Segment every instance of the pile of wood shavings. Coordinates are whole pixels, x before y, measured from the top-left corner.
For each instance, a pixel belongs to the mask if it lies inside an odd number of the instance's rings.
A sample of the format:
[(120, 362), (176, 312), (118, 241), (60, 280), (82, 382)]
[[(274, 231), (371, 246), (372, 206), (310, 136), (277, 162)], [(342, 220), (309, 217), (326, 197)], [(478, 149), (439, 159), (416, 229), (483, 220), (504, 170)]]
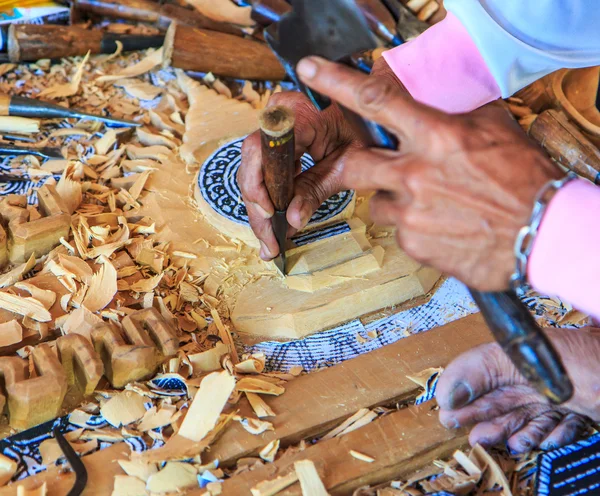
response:
[[(128, 385), (126, 391), (104, 390), (72, 413), (69, 420), (81, 428), (67, 436), (80, 455), (96, 450), (100, 442), (117, 442), (133, 436), (166, 443), (162, 449), (153, 450), (120, 462), (125, 474), (115, 484), (115, 495), (126, 494), (143, 486), (150, 495), (198, 487), (198, 475), (205, 474), (215, 482), (224, 474), (214, 466), (202, 466), (200, 455), (230, 422), (240, 422), (247, 431), (257, 435), (274, 428), (265, 418), (275, 416), (262, 395), (281, 395), (293, 374), (264, 374), (264, 355), (238, 357), (229, 327), (219, 314), (219, 299), (203, 290), (209, 273), (193, 266), (199, 255), (171, 248), (169, 241), (158, 241), (155, 221), (137, 213), (144, 200), (148, 181), (154, 171), (174, 160), (184, 131), (187, 100), (172, 71), (146, 62), (158, 58), (151, 49), (146, 55), (138, 53), (66, 59), (55, 66), (44, 60), (30, 65), (0, 65), (0, 92), (35, 98), (49, 88), (60, 88), (47, 93), (46, 98), (62, 94), (55, 102), (87, 112), (138, 121), (145, 126), (135, 129), (108, 129), (96, 121), (71, 122), (67, 128), (62, 121), (44, 121), (36, 146), (60, 146), (66, 159), (41, 162), (32, 156), (12, 161), (14, 170), (55, 183), (72, 214), (72, 229), (68, 239), (62, 238), (60, 246), (38, 259), (31, 276), (54, 275), (63, 294), (54, 293), (54, 300), (60, 301), (60, 311), (47, 324), (51, 332), (41, 338), (76, 332), (90, 339), (90, 330), (104, 319), (118, 324), (125, 316), (140, 308), (154, 307), (179, 330), (180, 348), (178, 356), (168, 361), (154, 381)], [(267, 101), (247, 82), (236, 97), (259, 109)], [(45, 464), (53, 464), (62, 458), (54, 439), (45, 441), (40, 448)], [(234, 408), (241, 395), (246, 395), (257, 417), (240, 417)], [(160, 379), (177, 379), (186, 388), (166, 394), (155, 385)], [(231, 90), (210, 75), (204, 83), (232, 99)], [(25, 299), (11, 286), (5, 290), (31, 305), (40, 303), (41, 293)], [(99, 413), (111, 426), (95, 429), (87, 420)], [(137, 65), (145, 70), (127, 78), (102, 78), (106, 75), (122, 74)], [(9, 464), (1, 480), (7, 482), (17, 469)], [(272, 445), (264, 454), (264, 460), (273, 459), (278, 448)], [(32, 345), (19, 350), (19, 356), (31, 357)], [(218, 494), (218, 481), (206, 488)], [(194, 461), (184, 464), (178, 462), (189, 457)]]

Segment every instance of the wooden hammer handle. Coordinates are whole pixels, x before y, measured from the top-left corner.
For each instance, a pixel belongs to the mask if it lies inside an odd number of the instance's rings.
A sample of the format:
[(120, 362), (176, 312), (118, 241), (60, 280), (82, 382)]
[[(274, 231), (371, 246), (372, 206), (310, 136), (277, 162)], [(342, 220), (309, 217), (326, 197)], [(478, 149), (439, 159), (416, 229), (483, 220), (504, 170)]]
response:
[(264, 109), (259, 117), (261, 141), (263, 177), (270, 197), (277, 211), (285, 211), (293, 198), (295, 169), (295, 144), (294, 131), (295, 117), (292, 110), (283, 106), (275, 106)]

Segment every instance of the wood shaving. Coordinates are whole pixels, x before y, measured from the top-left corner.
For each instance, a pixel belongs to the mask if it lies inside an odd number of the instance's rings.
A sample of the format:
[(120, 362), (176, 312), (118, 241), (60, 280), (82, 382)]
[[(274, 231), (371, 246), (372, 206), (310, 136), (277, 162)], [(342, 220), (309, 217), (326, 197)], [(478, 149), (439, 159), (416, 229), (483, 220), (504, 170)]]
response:
[(48, 322), (52, 319), (51, 315), (41, 302), (32, 298), (25, 298), (0, 291), (0, 308), (7, 310), (20, 315), (29, 317), (39, 322)]
[(277, 453), (279, 449), (280, 444), (280, 440), (276, 439), (267, 444), (259, 453), (260, 458), (270, 463), (274, 462)]
[(242, 377), (237, 384), (237, 388), (239, 391), (246, 392), (263, 394), (279, 396), (285, 392), (285, 388), (258, 378), (252, 377)]
[(122, 460), (118, 460), (119, 464), (126, 474), (129, 476), (135, 477), (145, 482), (147, 481), (150, 476), (158, 472), (158, 468), (156, 464), (152, 463), (145, 463), (138, 461)]
[(14, 284), (14, 288), (20, 289), (26, 291), (35, 299), (41, 303), (48, 311), (53, 306), (56, 301), (57, 296), (55, 292), (50, 290), (45, 290), (38, 287), (31, 283), (27, 282), (18, 282)]
[(368, 463), (372, 463), (376, 460), (375, 459), (371, 457), (360, 452), (354, 450), (350, 450), (349, 453), (352, 457), (358, 460)]
[(128, 391), (124, 391), (115, 395), (110, 399), (101, 407), (100, 411), (104, 419), (114, 427), (119, 427), (128, 425), (139, 420), (145, 415), (146, 409), (144, 405), (145, 401), (143, 397), (136, 393)]
[(199, 442), (214, 428), (225, 405), (235, 387), (236, 383), (235, 378), (231, 376), (228, 372), (224, 371), (219, 373), (211, 373), (203, 379), (185, 418), (179, 430), (178, 434), (193, 441)]
[[(0, 347), (8, 346), (19, 343), (23, 340), (23, 332), (22, 327), (17, 320), (12, 320), (8, 322), (0, 323)], [(2, 470), (2, 458), (0, 458), (0, 470)], [(0, 480), (1, 478), (1, 472), (0, 474)]]
[(123, 88), (127, 94), (137, 99), (149, 101), (154, 99), (163, 92), (163, 89), (152, 84), (137, 80), (126, 79), (124, 80), (117, 80), (114, 85)]
[(149, 53), (146, 57), (136, 64), (127, 67), (116, 74), (97, 77), (97, 82), (101, 83), (139, 76), (148, 72), (161, 64), (163, 59), (163, 48), (160, 48)]
[(191, 464), (172, 462), (168, 462), (163, 469), (157, 473), (150, 475), (147, 481), (146, 488), (152, 493), (164, 494), (165, 493), (179, 493), (188, 489), (198, 486), (197, 475), (196, 469)]
[(69, 83), (51, 86), (39, 93), (39, 97), (46, 97), (54, 99), (59, 98), (64, 98), (72, 96), (78, 93), (85, 66), (89, 59), (90, 52), (89, 50), (77, 68), (75, 74)]
[(269, 406), (258, 394), (254, 393), (246, 392), (246, 396), (250, 404), (256, 415), (260, 418), (271, 417), (275, 416), (275, 413)]
[(103, 309), (110, 303), (117, 292), (117, 272), (113, 265), (105, 256), (101, 256), (97, 262), (102, 263), (100, 270), (92, 276), (91, 282), (89, 288), (83, 301), (83, 305), (89, 310), (93, 312)]
[(0, 116), (0, 132), (5, 133), (31, 134), (40, 132), (40, 122), (39, 120), (22, 117), (4, 116)]
[(328, 493), (321, 479), (313, 462), (309, 460), (301, 460), (294, 463), (294, 468), (299, 480), (303, 496), (328, 496)]
[(292, 472), (283, 476), (280, 476), (275, 479), (262, 481), (252, 488), (251, 491), (252, 496), (274, 496), (285, 489), (298, 481), (298, 474), (293, 470)]
[(19, 281), (21, 281), (24, 275), (25, 275), (33, 269), (36, 264), (35, 254), (32, 254), (27, 262), (18, 265), (10, 271), (0, 276), (0, 288), (4, 288), (8, 286), (13, 285)]

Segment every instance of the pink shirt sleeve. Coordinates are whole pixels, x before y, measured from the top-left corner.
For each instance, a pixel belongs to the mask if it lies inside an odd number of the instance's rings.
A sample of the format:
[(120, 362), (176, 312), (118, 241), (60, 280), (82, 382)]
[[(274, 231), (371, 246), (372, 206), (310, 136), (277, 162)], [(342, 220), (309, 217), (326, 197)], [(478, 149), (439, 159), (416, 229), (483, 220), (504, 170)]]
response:
[(390, 67), (406, 88), (417, 101), (449, 113), (461, 113), (473, 110), (500, 97), (501, 91), (491, 74), (477, 47), (466, 30), (455, 15), (449, 12), (444, 20), (436, 24), (415, 39), (391, 50), (384, 52), (383, 56)]
[(584, 180), (577, 180), (566, 184), (552, 199), (544, 216), (533, 247), (528, 266), (528, 276), (532, 285), (538, 292), (558, 296), (574, 305), (578, 309), (591, 315), (596, 319), (600, 319), (600, 294), (598, 290), (600, 283), (600, 188)]

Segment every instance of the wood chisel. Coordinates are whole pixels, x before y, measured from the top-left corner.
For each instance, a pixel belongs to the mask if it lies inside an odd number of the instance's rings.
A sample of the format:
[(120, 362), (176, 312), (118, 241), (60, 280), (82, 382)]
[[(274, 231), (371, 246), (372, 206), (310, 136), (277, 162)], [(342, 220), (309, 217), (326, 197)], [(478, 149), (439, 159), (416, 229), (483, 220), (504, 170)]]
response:
[(93, 120), (105, 122), (108, 126), (121, 127), (141, 126), (140, 123), (103, 116), (85, 113), (77, 110), (63, 107), (52, 103), (24, 97), (0, 94), (0, 116), (14, 116), (34, 118), (45, 118), (49, 119), (60, 118), (76, 118)]
[[(353, 0), (292, 0), (293, 11), (265, 30), (265, 39), (281, 60), (289, 75), (309, 97), (318, 109), (325, 109), (331, 101), (301, 83), (294, 68), (301, 59), (308, 56), (320, 56), (329, 60), (351, 65), (351, 54), (375, 48), (376, 43), (363, 16)], [(562, 403), (569, 400), (573, 393), (573, 387), (559, 356), (553, 346), (514, 291), (484, 293), (471, 289), (471, 293), (496, 339), (522, 375), (541, 393), (554, 403)], [(345, 117), (368, 147), (397, 149), (398, 142), (395, 136), (376, 123), (369, 121), (342, 107)]]
[(45, 59), (58, 59), (73, 56), (84, 56), (88, 51), (92, 54), (112, 54), (119, 48), (117, 42), (121, 43), (123, 52), (162, 47), (164, 40), (164, 35), (134, 35), (109, 33), (98, 30), (92, 30), (77, 26), (73, 26), (22, 24), (13, 24), (0, 29), (1, 36), (0, 51), (8, 54), (8, 61), (15, 63)]
[(264, 109), (259, 116), (259, 122), (261, 139), (262, 167), (264, 181), (275, 210), (272, 220), (272, 225), (279, 248), (279, 254), (274, 260), (275, 264), (282, 274), (286, 275), (286, 262), (285, 253), (288, 225), (286, 215), (288, 207), (293, 197), (295, 169), (295, 141), (294, 132), (295, 116), (292, 110), (283, 106), (275, 106)]
[(54, 159), (65, 159), (59, 148), (45, 147), (34, 148), (22, 147), (0, 143), (0, 156), (18, 156), (33, 155), (41, 158)]

